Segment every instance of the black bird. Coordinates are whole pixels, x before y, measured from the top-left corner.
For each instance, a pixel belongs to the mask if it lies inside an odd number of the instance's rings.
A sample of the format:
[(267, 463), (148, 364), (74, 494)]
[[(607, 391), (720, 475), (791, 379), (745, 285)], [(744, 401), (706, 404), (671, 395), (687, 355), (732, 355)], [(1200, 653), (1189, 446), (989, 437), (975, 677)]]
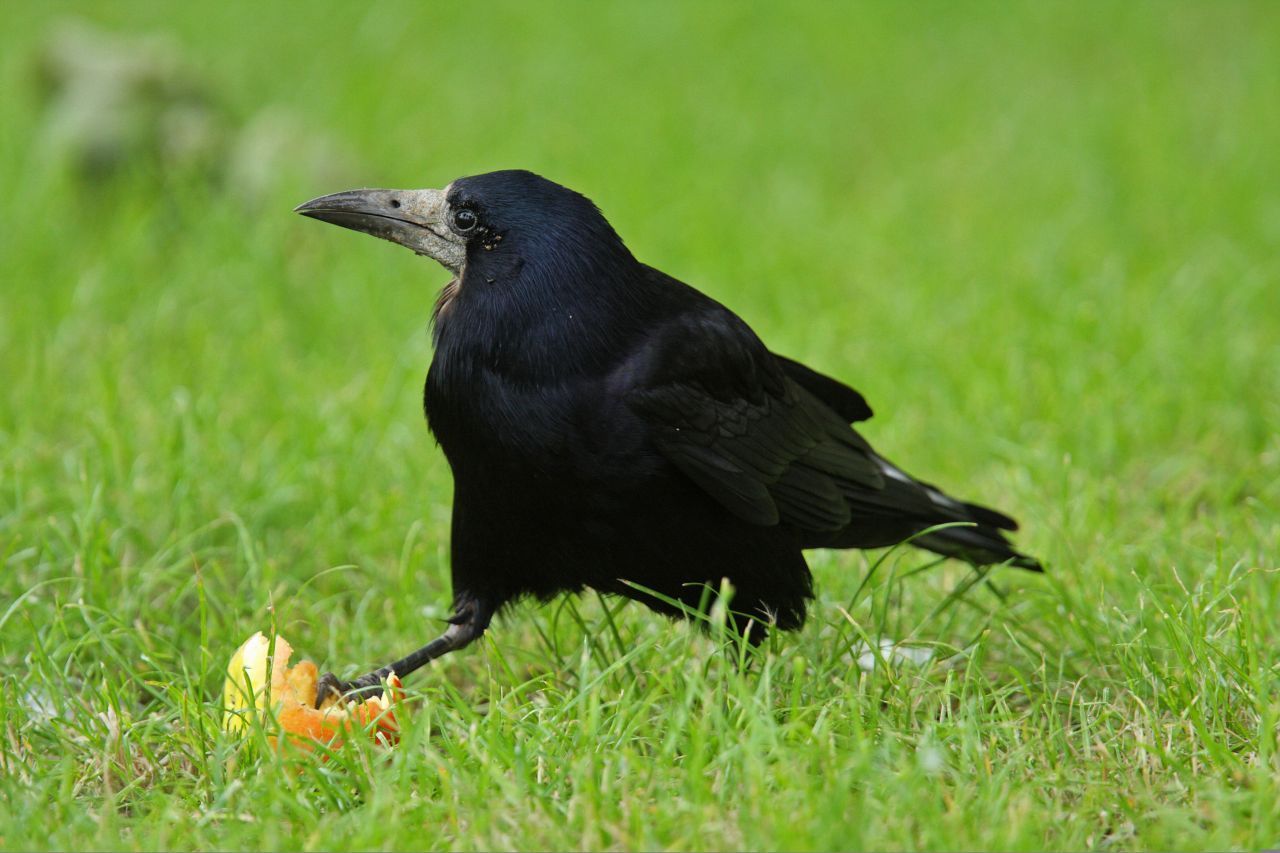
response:
[(433, 316), (434, 353), (423, 398), (428, 421), (453, 470), (452, 573), (454, 614), (444, 635), (403, 659), (346, 684), (326, 674), (321, 694), (371, 688), (393, 671), (402, 676), (481, 637), (498, 609), (525, 596), (548, 597), (589, 588), (633, 598), (664, 614), (681, 610), (624, 580), (696, 608), (724, 577), (732, 583), (735, 626), (758, 641), (767, 625), (796, 630), (803, 622), (813, 583), (802, 550), (809, 548), (872, 548), (893, 545), (939, 523), (968, 522), (918, 537), (911, 544), (978, 565), (1004, 563), (1041, 572), (1038, 561), (1013, 549), (1003, 533), (1017, 526), (1003, 513), (952, 498), (884, 460), (851, 425), (873, 414), (861, 394), (841, 383), (769, 350), (743, 320), (712, 298), (636, 259), (590, 199), (528, 171), (500, 171), (456, 180), (443, 190), (356, 190), (319, 197), (296, 208), (301, 214), (386, 239), (436, 260), (454, 275), (438, 297)]

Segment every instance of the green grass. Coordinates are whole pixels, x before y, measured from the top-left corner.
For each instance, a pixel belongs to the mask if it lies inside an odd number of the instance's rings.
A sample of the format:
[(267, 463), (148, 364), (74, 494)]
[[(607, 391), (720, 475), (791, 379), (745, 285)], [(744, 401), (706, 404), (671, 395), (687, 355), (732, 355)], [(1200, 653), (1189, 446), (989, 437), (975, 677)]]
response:
[[(420, 390), (430, 352), (425, 320), (444, 273), (406, 252), (290, 215), (298, 200), (342, 188), (284, 173), (255, 206), (187, 174), (157, 175), (147, 162), (103, 185), (82, 184), (47, 155), (29, 60), (59, 10), (28, 3), (8, 9), (0, 41), (0, 693), (0, 848), (623, 848), (1258, 848), (1280, 844), (1280, 251), (1280, 14), (1265, 2), (830, 6), (378, 5), (238, 5), (91, 4), (74, 8), (112, 30), (173, 32), (233, 123), (278, 103), (355, 153), (352, 184), (436, 187), (463, 173), (527, 166), (592, 195), (640, 257), (727, 301), (776, 348), (854, 383), (878, 411), (864, 434), (911, 471), (1020, 517), (1019, 543), (1052, 566), (1045, 578), (1001, 570), (985, 584), (954, 563), (907, 577), (928, 558), (897, 551), (860, 587), (878, 554), (812, 553), (820, 594), (804, 632), (772, 639), (766, 655), (744, 666), (713, 637), (595, 596), (514, 610), (478, 645), (415, 676), (404, 744), (388, 755), (354, 744), (325, 761), (246, 747), (218, 730), (223, 666), (239, 642), (273, 623), (320, 665), (353, 674), (403, 653), (434, 633), (448, 604), (449, 469), (421, 423)], [(858, 643), (886, 638), (934, 648), (931, 662), (859, 667)]]

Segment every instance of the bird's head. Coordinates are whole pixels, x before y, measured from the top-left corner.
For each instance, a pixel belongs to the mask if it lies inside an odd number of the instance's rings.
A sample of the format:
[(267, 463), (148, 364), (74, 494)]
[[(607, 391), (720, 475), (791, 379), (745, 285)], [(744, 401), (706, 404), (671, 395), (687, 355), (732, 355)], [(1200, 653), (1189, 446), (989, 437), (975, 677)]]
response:
[(577, 267), (586, 266), (586, 271), (615, 259), (632, 260), (619, 237), (592, 202), (581, 194), (525, 170), (506, 170), (457, 179), (442, 190), (430, 189), (408, 190), (364, 189), (341, 192), (313, 199), (294, 209), (301, 214), (385, 239), (432, 258), (456, 275), (464, 287), (474, 278), (494, 285), (528, 274), (572, 275)]

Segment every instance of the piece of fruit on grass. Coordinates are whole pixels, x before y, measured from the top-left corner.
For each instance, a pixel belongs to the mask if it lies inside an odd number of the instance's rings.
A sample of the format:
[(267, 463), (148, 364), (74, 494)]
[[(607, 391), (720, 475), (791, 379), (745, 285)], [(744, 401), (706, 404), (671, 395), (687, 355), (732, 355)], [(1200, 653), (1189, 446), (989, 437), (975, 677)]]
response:
[(273, 709), (275, 719), (283, 731), (302, 741), (311, 740), (335, 746), (343, 734), (354, 730), (368, 731), (377, 742), (390, 746), (398, 740), (399, 728), (392, 708), (402, 697), (399, 678), (391, 674), (386, 691), (358, 701), (329, 696), (320, 708), (315, 707), (318, 674), (316, 665), (307, 659), (288, 667), (293, 648), (283, 637), (276, 635), (268, 678), (268, 663), (272, 643), (258, 631), (236, 651), (229, 662), (224, 693), (224, 728), (230, 731), (243, 730), (251, 716), (265, 716), (268, 709)]

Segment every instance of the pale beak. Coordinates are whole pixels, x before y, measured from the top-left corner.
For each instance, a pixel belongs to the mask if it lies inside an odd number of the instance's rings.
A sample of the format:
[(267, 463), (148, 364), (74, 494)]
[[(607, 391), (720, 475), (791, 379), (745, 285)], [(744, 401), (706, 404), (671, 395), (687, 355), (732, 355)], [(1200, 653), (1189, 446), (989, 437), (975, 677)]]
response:
[(297, 213), (394, 242), (410, 249), (420, 255), (431, 257), (456, 274), (460, 272), (466, 258), (466, 240), (451, 231), (448, 221), (449, 208), (444, 191), (431, 189), (413, 190), (363, 189), (336, 193), (311, 200), (294, 208)]

